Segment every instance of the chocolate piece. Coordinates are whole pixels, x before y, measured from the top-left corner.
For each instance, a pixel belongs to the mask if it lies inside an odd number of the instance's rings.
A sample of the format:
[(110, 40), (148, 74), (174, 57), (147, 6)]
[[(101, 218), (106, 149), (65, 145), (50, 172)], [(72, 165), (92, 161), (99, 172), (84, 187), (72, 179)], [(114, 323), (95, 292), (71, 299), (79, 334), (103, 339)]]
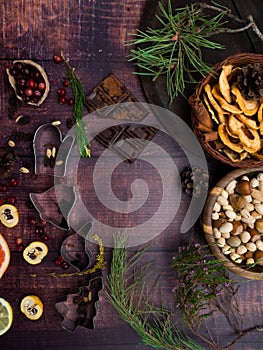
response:
[[(112, 106), (112, 108), (106, 108), (104, 112), (102, 109), (100, 116), (117, 120), (141, 121), (147, 116), (148, 112), (143, 106), (144, 105), (138, 103), (130, 104), (126, 107), (125, 105), (120, 106), (119, 103), (130, 102), (137, 102), (137, 100), (115, 76), (111, 74), (103, 80), (100, 84), (95, 87), (90, 95), (86, 97), (85, 104), (90, 113), (100, 109)], [(122, 142), (117, 145), (114, 144), (118, 141), (131, 138), (142, 139), (150, 141), (158, 131), (156, 128), (144, 126), (146, 127), (131, 125), (120, 125), (114, 126), (105, 130), (96, 136), (95, 139), (106, 148), (110, 147), (122, 156), (129, 162), (133, 162), (143, 150), (147, 143), (139, 140)]]

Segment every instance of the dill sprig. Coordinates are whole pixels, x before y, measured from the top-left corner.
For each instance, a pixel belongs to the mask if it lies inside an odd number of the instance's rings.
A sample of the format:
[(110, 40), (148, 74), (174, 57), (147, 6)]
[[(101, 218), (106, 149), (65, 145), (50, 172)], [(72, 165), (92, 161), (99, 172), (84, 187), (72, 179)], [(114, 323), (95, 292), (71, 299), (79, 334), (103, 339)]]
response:
[(83, 121), (83, 105), (85, 97), (84, 89), (80, 80), (76, 74), (75, 69), (71, 67), (67, 58), (61, 53), (62, 58), (67, 66), (68, 70), (67, 74), (70, 81), (72, 90), (74, 95), (74, 101), (73, 115), (75, 122), (75, 133), (80, 155), (85, 158), (91, 157), (90, 143), (87, 137), (85, 130), (85, 124)]
[(148, 276), (148, 265), (145, 265), (140, 268), (136, 267), (145, 249), (141, 249), (130, 258), (128, 256), (128, 250), (126, 246), (127, 242), (125, 235), (117, 235), (115, 240), (108, 284), (108, 291), (107, 295), (108, 299), (119, 314), (136, 332), (140, 336), (143, 343), (158, 349), (163, 348), (169, 350), (200, 350), (204, 349), (192, 339), (182, 334), (178, 329), (172, 319), (172, 313), (164, 308), (163, 306), (159, 307), (152, 305), (150, 299), (145, 280), (145, 277)]
[[(154, 81), (163, 74), (166, 78), (166, 87), (170, 103), (180, 94), (184, 95), (185, 87), (185, 83), (197, 83), (196, 77), (201, 75), (203, 77), (211, 72), (211, 67), (203, 61), (202, 49), (223, 49), (222, 45), (211, 40), (210, 37), (215, 34), (222, 33), (233, 33), (242, 31), (251, 28), (263, 41), (263, 35), (258, 29), (252, 17), (249, 15), (247, 21), (240, 19), (232, 14), (230, 10), (219, 5), (215, 6), (204, 3), (193, 3), (182, 8), (174, 9), (172, 7), (171, 0), (168, 1), (167, 10), (159, 1), (160, 15), (156, 15), (158, 22), (158, 28), (147, 27), (145, 31), (141, 30), (137, 30), (134, 40), (128, 41), (127, 45), (133, 45), (136, 47), (130, 51), (130, 61), (134, 61), (139, 68), (139, 71), (134, 73), (144, 76), (151, 76)], [(233, 21), (241, 23), (243, 27), (234, 29), (225, 28), (222, 26), (229, 22), (224, 18), (229, 18)], [(212, 16), (205, 11), (215, 11), (216, 15)]]

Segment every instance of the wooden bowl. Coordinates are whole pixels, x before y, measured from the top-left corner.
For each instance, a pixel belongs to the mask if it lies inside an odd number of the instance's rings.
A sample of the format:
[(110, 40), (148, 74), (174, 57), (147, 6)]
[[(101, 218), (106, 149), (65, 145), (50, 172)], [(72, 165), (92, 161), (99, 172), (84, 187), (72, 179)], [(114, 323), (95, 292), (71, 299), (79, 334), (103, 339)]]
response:
[(238, 179), (244, 175), (246, 175), (249, 177), (263, 171), (263, 167), (259, 167), (255, 168), (236, 169), (229, 173), (219, 181), (216, 185), (210, 192), (204, 207), (202, 218), (202, 225), (206, 240), (215, 258), (221, 261), (227, 269), (239, 276), (250, 279), (255, 280), (263, 280), (263, 266), (257, 265), (253, 267), (249, 268), (244, 265), (239, 264), (235, 263), (226, 255), (225, 256), (220, 247), (216, 244), (216, 240), (213, 233), (212, 216), (212, 212), (216, 201), (218, 197), (226, 186), (234, 179)]
[(191, 115), (192, 121), (192, 127), (195, 134), (203, 148), (213, 157), (231, 166), (240, 168), (255, 167), (263, 165), (263, 161), (252, 158), (246, 158), (241, 161), (233, 161), (228, 158), (225, 154), (219, 151), (213, 142), (208, 142), (204, 141), (204, 134), (210, 130), (211, 132), (211, 125), (214, 124), (214, 129), (212, 130), (217, 130), (216, 126), (211, 117), (208, 124), (209, 114), (203, 102), (201, 97), (205, 84), (212, 84), (218, 82), (218, 74), (223, 66), (231, 64), (234, 66), (241, 67), (250, 64), (260, 63), (263, 67), (263, 54), (244, 53), (240, 53), (230, 56), (223, 61), (217, 64), (212, 68), (213, 72), (205, 77), (200, 83), (197, 87), (193, 95), (189, 98), (189, 102), (191, 106), (192, 111)]

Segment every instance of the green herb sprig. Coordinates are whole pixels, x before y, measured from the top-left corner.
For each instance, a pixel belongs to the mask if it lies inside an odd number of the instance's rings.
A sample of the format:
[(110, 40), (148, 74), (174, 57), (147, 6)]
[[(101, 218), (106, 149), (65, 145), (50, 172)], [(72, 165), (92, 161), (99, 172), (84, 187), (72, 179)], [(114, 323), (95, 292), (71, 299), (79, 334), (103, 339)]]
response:
[(128, 257), (128, 250), (126, 246), (127, 241), (125, 235), (117, 235), (115, 240), (108, 284), (108, 292), (107, 297), (116, 310), (121, 316), (136, 332), (141, 338), (143, 343), (157, 349), (178, 350), (202, 350), (203, 348), (190, 338), (180, 332), (172, 320), (172, 313), (164, 308), (163, 306), (159, 307), (152, 305), (147, 288), (145, 280), (147, 276), (148, 267), (145, 265), (140, 268), (136, 267), (145, 249), (140, 250), (131, 257)]
[[(201, 75), (203, 77), (211, 72), (211, 67), (203, 61), (202, 49), (223, 49), (223, 46), (211, 40), (211, 36), (221, 33), (233, 33), (238, 32), (252, 28), (263, 42), (263, 35), (259, 30), (251, 15), (245, 21), (233, 15), (230, 10), (219, 5), (215, 6), (204, 3), (194, 3), (178, 9), (172, 8), (171, 0), (168, 0), (167, 10), (159, 1), (160, 15), (155, 15), (159, 23), (157, 28), (146, 27), (145, 31), (139, 29), (135, 35), (135, 39), (128, 41), (127, 45), (134, 45), (135, 49), (131, 49), (130, 57), (130, 61), (134, 61), (140, 70), (134, 73), (144, 76), (151, 76), (154, 81), (162, 75), (166, 77), (166, 87), (170, 103), (180, 94), (184, 95), (186, 83), (197, 83), (196, 77)], [(231, 18), (232, 21), (242, 24), (241, 28), (232, 29), (223, 27), (228, 22), (225, 18)], [(215, 16), (211, 16), (211, 12), (206, 14), (207, 9), (217, 12)]]
[(90, 158), (91, 154), (90, 143), (87, 137), (85, 130), (85, 124), (83, 120), (83, 105), (85, 97), (84, 89), (80, 80), (75, 73), (75, 69), (71, 67), (69, 61), (62, 52), (61, 55), (68, 69), (68, 77), (70, 81), (74, 97), (75, 103), (74, 101), (73, 115), (75, 122), (75, 133), (78, 146), (80, 155), (84, 158)]

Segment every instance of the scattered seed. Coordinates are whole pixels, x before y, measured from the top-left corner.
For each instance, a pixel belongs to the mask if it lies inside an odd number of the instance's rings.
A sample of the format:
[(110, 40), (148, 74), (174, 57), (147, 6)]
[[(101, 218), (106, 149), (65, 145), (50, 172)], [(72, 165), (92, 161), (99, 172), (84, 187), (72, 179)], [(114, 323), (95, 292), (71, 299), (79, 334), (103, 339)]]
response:
[(24, 167), (20, 167), (20, 169), (19, 169), (21, 173), (27, 174), (31, 172), (30, 171), (28, 168)]
[(56, 163), (57, 166), (59, 166), (63, 164), (64, 162), (62, 160), (58, 160)]
[(56, 154), (56, 149), (53, 145), (52, 149), (51, 153), (52, 151), (52, 157), (55, 158)]
[(46, 154), (47, 158), (50, 158), (52, 154), (51, 148), (50, 150), (49, 147), (46, 151)]
[(58, 121), (53, 121), (51, 124), (51, 125), (56, 126), (57, 126), (61, 125), (61, 121), (57, 120)]
[(15, 148), (15, 142), (11, 140), (9, 140), (8, 143), (9, 146), (13, 148), (14, 146)]
[(88, 295), (88, 300), (91, 301), (92, 299), (92, 292), (90, 291)]

